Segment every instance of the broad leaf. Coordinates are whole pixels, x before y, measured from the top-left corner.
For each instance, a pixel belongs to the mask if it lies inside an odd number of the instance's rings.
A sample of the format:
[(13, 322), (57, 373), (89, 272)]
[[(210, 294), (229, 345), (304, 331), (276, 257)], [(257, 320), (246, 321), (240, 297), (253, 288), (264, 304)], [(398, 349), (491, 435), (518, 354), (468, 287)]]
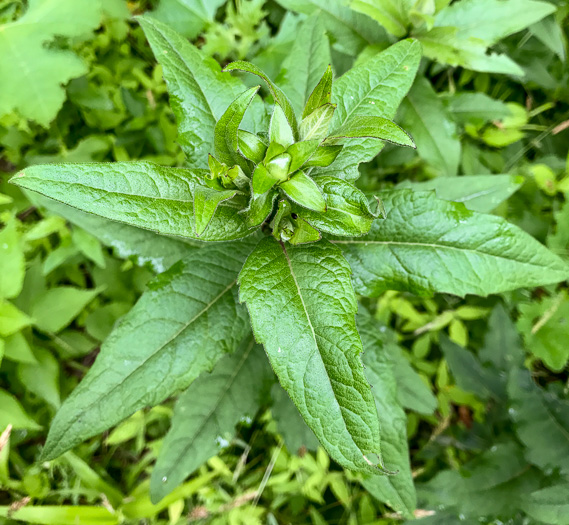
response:
[(445, 107), (426, 78), (421, 77), (416, 80), (401, 108), (402, 116), (401, 120), (403, 127), (413, 136), (419, 156), (434, 169), (438, 175), (447, 176), (453, 176), (457, 174), (460, 157), (461, 145), (457, 135), (455, 126), (449, 116)]
[(353, 9), (363, 13), (378, 21), (390, 33), (398, 37), (403, 37), (407, 32), (407, 27), (409, 24), (409, 12), (412, 8), (414, 3), (413, 0), (351, 0), (350, 5)]
[[(213, 151), (215, 125), (232, 102), (243, 90), (243, 86), (239, 80), (223, 74), (217, 62), (205, 55), (167, 25), (147, 16), (138, 19), (157, 59), (161, 65), (170, 95), (170, 102), (177, 120), (179, 135), (178, 140), (188, 159), (188, 166), (192, 168), (207, 168), (208, 154)], [(262, 105), (259, 101), (260, 106), (250, 108), (257, 111), (256, 121), (262, 117)]]
[(451, 201), (464, 203), (467, 209), (482, 213), (489, 213), (506, 200), (522, 186), (524, 178), (520, 176), (503, 174), (505, 175), (471, 175), (456, 177), (440, 177), (424, 182), (413, 182), (406, 180), (397, 185), (397, 188), (410, 188), (417, 191), (435, 190), (438, 198)]
[(569, 484), (565, 483), (545, 488), (531, 493), (521, 502), (521, 508), (531, 517), (540, 522), (555, 525), (563, 525), (566, 521), (569, 511)]
[(388, 289), (411, 291), (422, 296), (440, 292), (463, 296), (467, 294), (488, 295), (518, 288), (555, 283), (566, 279), (569, 271), (566, 264), (529, 235), (499, 217), (470, 212), (461, 204), (439, 200), (431, 193), (396, 190), (381, 195), (388, 215), (386, 220), (374, 222), (368, 236), (362, 239), (340, 240), (332, 241), (341, 247), (353, 270), (356, 292), (368, 296), (376, 296)]
[(325, 212), (327, 208), (325, 199), (318, 185), (308, 176), (304, 172), (300, 171), (288, 180), (280, 184), (280, 187), (291, 200), (303, 207), (316, 212)]
[(416, 505), (416, 496), (411, 471), (407, 441), (407, 419), (405, 413), (398, 400), (397, 394), (398, 384), (389, 355), (385, 350), (385, 346), (392, 343), (367, 311), (361, 309), (358, 315), (358, 328), (361, 335), (364, 351), (363, 361), (366, 368), (366, 376), (370, 382), (378, 413), (381, 431), (382, 451), (386, 469), (398, 473), (394, 475), (377, 475), (363, 479), (363, 485), (373, 496), (407, 517), (411, 517)]
[(208, 187), (199, 185), (195, 185), (194, 190), (194, 202), (193, 204), (194, 210), (195, 233), (197, 237), (201, 237), (207, 228), (221, 203), (231, 199), (236, 195), (237, 190), (228, 190), (218, 191)]
[(0, 231), (0, 299), (11, 298), (16, 297), (21, 292), (23, 285), (25, 273), (25, 260), (21, 233), (18, 230), (18, 221), (12, 217)]
[(510, 372), (508, 384), (508, 392), (510, 399), (510, 408), (508, 412), (514, 423), (516, 432), (522, 443), (526, 446), (525, 456), (528, 461), (544, 470), (559, 469), (561, 473), (567, 475), (569, 471), (569, 400), (561, 399), (553, 392), (548, 392), (535, 384), (527, 370), (514, 369)]
[(375, 217), (371, 211), (366, 196), (359, 190), (345, 181), (331, 177), (321, 176), (316, 181), (322, 192), (326, 203), (326, 213), (320, 213), (308, 210), (295, 209), (298, 213), (318, 230), (335, 235), (350, 236), (358, 236), (368, 232)]
[(160, 0), (156, 9), (149, 15), (167, 24), (186, 38), (193, 40), (204, 29), (214, 21), (217, 9), (225, 3), (225, 0)]
[(281, 72), (279, 76), (279, 84), (288, 97), (297, 115), (301, 114), (312, 92), (319, 82), (323, 73), (328, 67), (331, 62), (329, 43), (321, 16), (318, 14), (314, 14), (305, 20), (299, 29), (297, 37), (287, 57), (283, 62)]
[(493, 310), (490, 316), (488, 324), (488, 330), (484, 338), (484, 346), (479, 352), (479, 356), (483, 362), (491, 363), (500, 370), (507, 371), (514, 367), (522, 365), (525, 357), (525, 352), (521, 344), (520, 336), (513, 321), (509, 316), (505, 308), (502, 304), (498, 304)]
[(12, 425), (16, 429), (38, 430), (42, 427), (34, 421), (26, 412), (18, 400), (12, 395), (4, 390), (0, 389), (0, 402), (2, 409), (0, 412), (0, 432), (4, 431), (8, 425)]
[(448, 109), (451, 115), (456, 121), (461, 123), (476, 122), (487, 122), (501, 119), (510, 116), (511, 112), (506, 103), (500, 100), (496, 100), (481, 92), (477, 93), (460, 92), (452, 95), (448, 101)]
[(316, 139), (323, 140), (328, 134), (329, 128), (337, 105), (326, 103), (313, 111), (301, 121), (299, 134), (302, 140), (308, 141), (309, 140)]
[(239, 277), (241, 300), (246, 302), (257, 341), (263, 344), (275, 373), (308, 424), (332, 458), (345, 467), (355, 471), (380, 473), (371, 463), (371, 454), (380, 454), (379, 427), (376, 409), (369, 385), (364, 375), (360, 356), (362, 347), (355, 323), (357, 305), (350, 278), (351, 271), (338, 249), (324, 241), (299, 247), (287, 247), (271, 238), (263, 239), (247, 260)]
[(214, 245), (203, 248), (183, 259), (148, 285), (148, 289), (135, 306), (120, 322), (102, 346), (99, 356), (83, 380), (66, 401), (54, 419), (43, 453), (45, 458), (54, 458), (82, 441), (111, 427), (141, 408), (157, 404), (180, 389), (188, 387), (202, 372), (210, 370), (224, 354), (233, 352), (249, 331), (246, 311), (237, 304), (236, 279), (244, 260), (251, 250), (251, 244), (242, 242), (228, 245)]
[[(129, 163), (45, 165), (29, 167), (10, 180), (20, 187), (38, 192), (46, 196), (99, 216), (168, 235), (196, 238), (193, 208), (193, 186), (207, 175), (206, 171), (164, 167), (147, 162), (127, 162)], [(246, 236), (251, 232), (232, 203), (225, 202), (220, 205), (207, 230), (200, 240), (230, 240)]]
[(164, 441), (151, 477), (151, 494), (153, 502), (157, 502), (170, 492), (203, 463), (219, 451), (227, 434), (232, 435), (236, 424), (245, 417), (253, 418), (266, 397), (274, 380), (274, 376), (261, 347), (255, 345), (251, 337), (242, 343), (241, 348), (232, 355), (226, 356), (219, 361), (212, 372), (203, 374), (181, 395), (176, 404), (171, 427)]
[(325, 142), (343, 138), (374, 138), (400, 145), (415, 147), (412, 139), (407, 133), (392, 121), (383, 117), (365, 116), (353, 116), (339, 128), (329, 135)]
[[(334, 131), (340, 128), (354, 116), (378, 116), (390, 119), (393, 118), (398, 107), (410, 88), (419, 64), (421, 54), (419, 42), (411, 40), (405, 40), (395, 44), (372, 58), (350, 70), (333, 84), (332, 101), (338, 105), (330, 128)], [(325, 174), (354, 181), (358, 176), (357, 167), (359, 163), (371, 160), (381, 151), (383, 144), (374, 139), (351, 139), (330, 168), (325, 170)]]

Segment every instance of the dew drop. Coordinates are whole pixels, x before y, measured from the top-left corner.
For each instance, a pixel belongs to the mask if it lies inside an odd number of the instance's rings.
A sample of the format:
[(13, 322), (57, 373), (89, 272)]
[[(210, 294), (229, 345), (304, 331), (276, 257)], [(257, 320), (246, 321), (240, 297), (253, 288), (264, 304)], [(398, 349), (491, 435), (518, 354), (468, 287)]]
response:
[(167, 482), (167, 477), (165, 476), (162, 478), (162, 482), (165, 483)]
[(280, 352), (282, 351), (280, 347), (278, 349), (278, 353), (282, 353)]

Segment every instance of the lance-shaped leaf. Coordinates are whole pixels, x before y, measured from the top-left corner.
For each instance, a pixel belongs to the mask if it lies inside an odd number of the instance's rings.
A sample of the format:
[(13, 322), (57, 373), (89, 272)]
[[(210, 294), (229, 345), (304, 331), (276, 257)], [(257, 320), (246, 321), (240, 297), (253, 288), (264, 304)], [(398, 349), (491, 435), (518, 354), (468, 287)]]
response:
[(194, 187), (194, 211), (195, 233), (197, 237), (201, 237), (210, 223), (221, 202), (227, 201), (232, 198), (237, 194), (237, 190), (228, 190), (220, 191), (197, 184)]
[[(31, 190), (98, 216), (154, 231), (162, 234), (196, 238), (193, 208), (193, 188), (207, 175), (207, 171), (165, 167), (148, 162), (126, 162), (122, 163), (92, 164), (41, 165), (29, 167), (12, 178), (11, 182), (23, 188)], [(225, 202), (220, 205), (207, 230), (200, 240), (230, 240), (244, 237), (251, 232), (233, 203)]]
[(390, 120), (382, 117), (370, 116), (354, 116), (331, 134), (328, 137), (325, 142), (343, 138), (374, 138), (405, 146), (415, 147), (414, 143), (410, 136), (401, 128), (396, 124)]
[(241, 154), (256, 164), (260, 163), (264, 158), (267, 150), (267, 146), (258, 136), (243, 130), (238, 130), (238, 147)]
[[(372, 58), (353, 68), (333, 83), (332, 100), (337, 106), (331, 127), (333, 131), (341, 127), (354, 116), (377, 116), (392, 119), (398, 107), (412, 85), (419, 63), (421, 55), (420, 43), (412, 40), (402, 40)], [(331, 168), (326, 170), (324, 174), (354, 181), (358, 177), (357, 167), (359, 163), (371, 160), (382, 150), (383, 144), (373, 139), (350, 139), (349, 146), (344, 148)]]
[(245, 340), (238, 351), (221, 359), (211, 373), (204, 373), (181, 395), (176, 404), (172, 420), (172, 425), (165, 439), (152, 474), (150, 486), (152, 501), (156, 503), (174, 489), (203, 463), (218, 453), (223, 442), (228, 434), (233, 434), (235, 425), (245, 417), (253, 418), (259, 407), (266, 399), (275, 377), (261, 347), (255, 344), (252, 337)]
[(303, 207), (318, 212), (326, 212), (326, 202), (321, 190), (315, 182), (308, 176), (304, 172), (300, 171), (288, 180), (280, 184), (280, 187), (291, 200)]
[(256, 86), (246, 91), (237, 97), (230, 105), (217, 123), (214, 133), (215, 149), (215, 153), (218, 159), (229, 166), (239, 164), (243, 169), (248, 170), (247, 161), (238, 153), (238, 130), (247, 109), (260, 88), (260, 86)]
[(297, 36), (288, 55), (282, 64), (281, 72), (279, 76), (279, 84), (284, 92), (288, 94), (291, 103), (297, 115), (302, 112), (308, 99), (320, 80), (322, 74), (331, 63), (331, 59), (329, 42), (320, 13), (315, 13), (306, 19), (299, 28)]
[(290, 219), (293, 224), (293, 235), (287, 240), (292, 246), (316, 242), (320, 240), (321, 236), (320, 232), (313, 227), (301, 217), (297, 217), (296, 219)]
[(253, 193), (251, 196), (249, 207), (242, 212), (246, 215), (246, 222), (252, 227), (260, 226), (268, 217), (271, 214), (275, 200), (278, 194), (278, 191), (274, 190), (265, 192), (261, 195)]
[(329, 104), (331, 100), (331, 96), (333, 77), (332, 67), (329, 64), (324, 74), (312, 92), (303, 110), (302, 117), (304, 119), (311, 114), (317, 109), (326, 104)]
[(275, 143), (284, 147), (287, 147), (294, 142), (294, 134), (292, 129), (287, 120), (284, 112), (279, 105), (275, 105), (274, 107), (269, 130), (269, 135), (270, 143)]
[(397, 377), (394, 372), (394, 365), (385, 349), (386, 345), (395, 344), (390, 339), (389, 332), (379, 325), (366, 310), (360, 308), (357, 319), (357, 323), (365, 352), (363, 359), (366, 370), (366, 376), (371, 383), (380, 423), (382, 447), (382, 452), (386, 468), (398, 474), (390, 476), (377, 475), (364, 478), (363, 485), (373, 496), (407, 517), (411, 517), (416, 505), (416, 496), (411, 471), (407, 438), (407, 418), (397, 396)]
[(343, 146), (337, 145), (333, 146), (320, 146), (309, 160), (306, 162), (305, 167), (326, 167), (332, 164), (335, 160), (343, 148)]
[(431, 192), (412, 192), (408, 190), (396, 190), (381, 195), (388, 215), (384, 221), (376, 221), (365, 238), (334, 241), (343, 251), (353, 270), (356, 291), (362, 295), (376, 296), (386, 290), (403, 290), (423, 295), (440, 292), (463, 296), (467, 294), (487, 295), (514, 289), (555, 283), (566, 279), (569, 274), (568, 265), (528, 234), (499, 217), (470, 212), (461, 204), (440, 200)]
[(229, 64), (225, 67), (224, 71), (235, 71), (237, 70), (250, 73), (256, 75), (266, 82), (276, 104), (278, 104), (283, 111), (288, 122), (296, 138), (298, 131), (298, 127), (296, 118), (293, 107), (284, 92), (270, 80), (268, 76), (258, 67), (246, 61), (236, 61)]
[[(138, 18), (157, 60), (161, 64), (170, 95), (170, 100), (178, 125), (178, 141), (187, 156), (189, 168), (207, 168), (208, 154), (214, 150), (214, 130), (217, 122), (231, 103), (243, 90), (243, 84), (237, 79), (222, 73), (219, 65), (212, 58), (208, 57), (167, 25), (147, 16)], [(252, 124), (262, 119), (263, 108), (260, 100), (258, 105), (252, 104), (251, 111), (257, 115), (251, 117)]]
[(252, 246), (250, 242), (237, 242), (230, 245), (213, 245), (204, 247), (180, 261), (148, 285), (148, 289), (135, 306), (118, 324), (102, 346), (100, 354), (84, 379), (65, 402), (53, 421), (43, 453), (44, 459), (52, 459), (81, 442), (108, 429), (141, 408), (155, 405), (179, 390), (188, 387), (202, 372), (210, 370), (224, 354), (233, 352), (249, 332), (247, 313), (237, 302), (236, 280), (239, 271)]
[(328, 135), (329, 128), (336, 108), (336, 104), (326, 103), (313, 111), (301, 121), (300, 128), (300, 136), (302, 140), (323, 139)]
[(291, 163), (289, 169), (289, 173), (293, 173), (299, 169), (314, 155), (320, 144), (320, 140), (312, 140), (308, 141), (302, 141), (294, 143), (287, 149), (287, 153), (291, 156)]
[(326, 203), (326, 213), (319, 213), (308, 210), (295, 209), (302, 217), (319, 230), (330, 234), (344, 236), (359, 236), (366, 233), (370, 230), (373, 221), (376, 217), (370, 209), (367, 198), (360, 190), (345, 181), (332, 177), (321, 176), (316, 181), (324, 196)]
[(344, 467), (357, 471), (377, 473), (377, 469), (370, 465), (371, 454), (380, 454), (379, 425), (376, 409), (369, 385), (364, 375), (360, 355), (362, 347), (355, 323), (357, 305), (351, 282), (351, 270), (339, 250), (326, 241), (295, 247), (287, 247), (271, 238), (263, 239), (247, 260), (240, 275), (240, 299), (246, 302), (257, 341), (263, 344), (274, 370), (303, 417), (332, 458)]

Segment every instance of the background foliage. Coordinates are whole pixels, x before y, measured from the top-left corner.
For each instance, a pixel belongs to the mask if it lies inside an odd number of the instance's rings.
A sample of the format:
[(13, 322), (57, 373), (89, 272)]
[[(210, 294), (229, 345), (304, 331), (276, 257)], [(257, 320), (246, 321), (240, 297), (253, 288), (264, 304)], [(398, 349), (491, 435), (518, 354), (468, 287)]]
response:
[[(336, 76), (408, 35), (418, 39), (424, 50), (421, 72), (395, 119), (413, 135), (417, 151), (387, 146), (377, 159), (362, 167), (358, 185), (367, 192), (396, 186), (435, 190), (439, 198), (463, 202), (469, 209), (503, 216), (569, 260), (569, 155), (569, 71), (566, 60), (569, 5), (566, 1), (498, 0), (325, 0), (232, 1), (172, 0), (153, 2), (38, 0), (0, 0), (0, 275), (0, 469), (0, 522), (63, 523), (325, 523), (367, 524), (400, 522), (414, 514), (425, 523), (569, 523), (569, 397), (566, 366), (569, 355), (569, 299), (567, 283), (484, 298), (439, 295), (428, 299), (392, 290), (364, 303), (372, 314), (359, 321), (365, 345), (381, 345), (381, 353), (363, 356), (370, 380), (385, 389), (375, 399), (397, 397), (400, 406), (385, 403), (384, 410), (393, 412), (393, 432), (407, 432), (417, 497), (396, 488), (391, 499), (385, 487), (365, 485), (330, 461), (298, 419), (280, 388), (270, 393), (279, 411), (263, 408), (263, 398), (251, 400), (257, 417), (238, 421), (234, 431), (218, 436), (218, 455), (206, 461), (191, 478), (157, 505), (150, 503), (147, 470), (154, 462), (173, 413), (174, 400), (138, 413), (101, 438), (95, 438), (49, 464), (36, 462), (52, 416), (95, 359), (98, 347), (118, 319), (130, 310), (149, 280), (178, 259), (172, 246), (159, 258), (146, 255), (143, 234), (136, 255), (125, 249), (120, 225), (112, 234), (95, 220), (18, 191), (4, 182), (18, 169), (37, 163), (144, 159), (175, 166), (183, 163), (161, 73), (138, 25), (129, 17), (149, 10), (222, 63), (246, 57), (278, 81), (282, 63), (293, 69), (300, 22), (315, 13), (327, 32)], [(393, 367), (397, 384), (380, 382), (382, 367)], [(384, 450), (387, 462), (399, 452)]]

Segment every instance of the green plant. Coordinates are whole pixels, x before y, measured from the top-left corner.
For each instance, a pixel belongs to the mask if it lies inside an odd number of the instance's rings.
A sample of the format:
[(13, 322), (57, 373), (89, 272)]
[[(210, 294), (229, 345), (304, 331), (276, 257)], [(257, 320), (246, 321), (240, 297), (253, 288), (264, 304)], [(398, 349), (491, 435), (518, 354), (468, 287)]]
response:
[[(159, 499), (215, 451), (215, 439), (261, 400), (273, 380), (271, 372), (251, 342), (246, 311), (238, 304), (234, 285), (240, 271), (241, 298), (247, 303), (256, 339), (264, 343), (275, 372), (331, 456), (344, 466), (366, 474), (364, 484), (407, 516), (412, 511), (414, 495), (406, 453), (395, 454), (392, 449), (407, 450), (404, 429), (382, 435), (387, 469), (401, 471), (398, 476), (382, 476), (367, 461), (380, 452), (378, 418), (383, 428), (393, 429), (402, 416), (394, 399), (393, 375), (375, 350), (390, 343), (380, 339), (365, 313), (357, 320), (370, 369), (384, 373), (372, 378), (376, 408), (358, 358), (362, 348), (354, 321), (356, 304), (349, 273), (359, 294), (373, 298), (389, 288), (426, 295), (438, 292), (481, 295), (563, 280), (568, 275), (565, 265), (529, 236), (498, 217), (479, 214), (426, 193), (398, 190), (380, 194), (388, 218), (378, 221), (366, 198), (353, 186), (359, 162), (371, 160), (383, 146), (377, 139), (409, 140), (388, 122), (411, 84), (419, 58), (417, 44), (405, 40), (350, 71), (328, 88), (332, 73), (325, 74), (320, 97), (311, 109), (309, 93), (329, 61), (326, 42), (320, 54), (299, 56), (309, 67), (286, 70), (281, 86), (288, 96), (269, 83), (274, 102), (268, 135), (265, 111), (252, 89), (239, 96), (242, 87), (165, 26), (143, 19), (147, 35), (164, 68), (190, 169), (169, 169), (150, 164), (39, 166), (26, 169), (14, 182), (104, 217), (194, 240), (223, 240), (248, 237), (243, 241), (189, 249), (192, 253), (151, 284), (148, 292), (108, 339), (95, 366), (57, 416), (45, 452), (49, 458), (112, 425), (144, 405), (153, 404), (189, 386), (179, 403), (170, 436), (166, 440), (152, 480), (153, 496)], [(315, 139), (318, 143), (298, 145), (304, 118), (296, 132), (294, 121), (302, 114), (308, 124), (313, 113), (329, 116), (331, 133)], [(314, 16), (301, 33), (321, 44), (325, 36)], [(331, 164), (302, 172), (292, 169), (304, 156)], [(231, 411), (236, 396), (223, 397), (239, 384), (239, 407)], [(249, 101), (250, 109), (241, 131), (238, 125)], [(215, 367), (212, 374), (193, 381), (200, 372)], [(195, 448), (204, 456), (178, 453)], [(217, 157), (206, 171), (209, 152)], [(368, 94), (362, 97), (360, 89), (367, 81)], [(264, 239), (255, 229), (270, 230)], [(203, 408), (192, 401), (204, 398)], [(197, 410), (188, 421), (187, 410)], [(253, 69), (244, 63), (232, 66)], [(255, 385), (246, 379), (255, 374)]]

